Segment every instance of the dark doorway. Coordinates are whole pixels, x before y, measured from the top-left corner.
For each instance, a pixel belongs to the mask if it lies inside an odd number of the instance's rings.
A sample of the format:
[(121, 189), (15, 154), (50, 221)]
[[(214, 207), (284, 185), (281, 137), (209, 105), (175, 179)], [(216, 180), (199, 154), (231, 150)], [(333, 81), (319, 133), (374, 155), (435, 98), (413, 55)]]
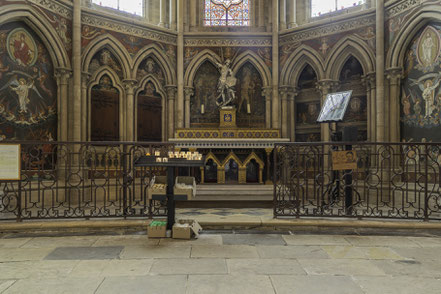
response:
[(234, 159), (230, 159), (226, 165), (225, 168), (225, 179), (226, 183), (231, 183), (229, 184), (238, 183), (238, 173), (239, 169), (238, 165)]
[(246, 182), (249, 183), (258, 183), (259, 181), (259, 166), (255, 159), (253, 159), (247, 164), (246, 169)]
[(213, 159), (209, 159), (206, 164), (205, 166), (204, 175), (204, 182), (207, 183), (217, 183), (217, 175), (218, 167), (216, 163), (215, 163)]

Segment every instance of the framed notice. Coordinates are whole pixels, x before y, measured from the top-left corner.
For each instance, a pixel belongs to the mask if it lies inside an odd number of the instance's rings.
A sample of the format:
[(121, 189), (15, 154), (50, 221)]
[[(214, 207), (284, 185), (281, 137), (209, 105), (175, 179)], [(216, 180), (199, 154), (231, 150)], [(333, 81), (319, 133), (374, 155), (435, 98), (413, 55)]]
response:
[(0, 180), (20, 180), (21, 176), (21, 172), (20, 159), (21, 148), (20, 144), (0, 144)]
[(352, 90), (348, 91), (328, 94), (322, 108), (318, 118), (317, 122), (321, 123), (332, 122), (338, 122), (343, 120), (348, 104), (352, 94)]
[(357, 155), (355, 150), (350, 150), (348, 151), (333, 151), (332, 154), (332, 169), (335, 170), (353, 170), (357, 169)]

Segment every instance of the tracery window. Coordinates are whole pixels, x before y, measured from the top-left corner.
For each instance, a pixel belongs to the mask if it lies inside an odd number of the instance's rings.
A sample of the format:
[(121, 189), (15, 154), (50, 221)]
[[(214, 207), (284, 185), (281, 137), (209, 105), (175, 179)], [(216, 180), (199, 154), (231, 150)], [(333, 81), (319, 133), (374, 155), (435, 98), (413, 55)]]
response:
[(209, 26), (250, 26), (250, 5), (249, 0), (205, 0), (205, 10), (204, 25)]
[(143, 11), (143, 1), (145, 0), (92, 0), (93, 3), (101, 6), (111, 8), (130, 13), (141, 16), (143, 16), (144, 12)]
[(345, 9), (351, 7), (360, 5), (365, 3), (367, 1), (365, 0), (311, 0), (311, 17), (315, 17), (328, 13), (339, 10)]

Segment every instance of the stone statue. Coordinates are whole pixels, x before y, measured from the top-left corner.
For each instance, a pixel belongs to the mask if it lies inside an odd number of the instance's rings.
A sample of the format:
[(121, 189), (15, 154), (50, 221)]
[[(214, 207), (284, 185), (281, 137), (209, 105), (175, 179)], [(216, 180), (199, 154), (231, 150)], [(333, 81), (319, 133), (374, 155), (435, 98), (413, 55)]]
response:
[(217, 106), (222, 107), (227, 106), (231, 106), (231, 104), (235, 99), (235, 92), (234, 88), (236, 84), (236, 79), (233, 72), (230, 67), (230, 61), (231, 60), (227, 59), (224, 64), (216, 63), (217, 66), (220, 70), (221, 74), (218, 83), (218, 95), (216, 101)]

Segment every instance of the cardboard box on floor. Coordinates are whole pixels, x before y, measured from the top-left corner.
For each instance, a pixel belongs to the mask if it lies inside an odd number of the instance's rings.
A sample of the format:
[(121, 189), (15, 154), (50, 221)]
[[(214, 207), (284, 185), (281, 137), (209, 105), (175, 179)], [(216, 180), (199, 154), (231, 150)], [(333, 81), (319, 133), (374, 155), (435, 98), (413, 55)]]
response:
[(202, 228), (197, 221), (191, 220), (179, 220), (173, 225), (172, 235), (174, 239), (191, 239), (194, 235), (194, 238), (198, 238), (200, 231), (202, 231)]
[(151, 238), (165, 238), (166, 236), (166, 230), (167, 222), (165, 221), (161, 221), (153, 220), (148, 226), (148, 237)]

